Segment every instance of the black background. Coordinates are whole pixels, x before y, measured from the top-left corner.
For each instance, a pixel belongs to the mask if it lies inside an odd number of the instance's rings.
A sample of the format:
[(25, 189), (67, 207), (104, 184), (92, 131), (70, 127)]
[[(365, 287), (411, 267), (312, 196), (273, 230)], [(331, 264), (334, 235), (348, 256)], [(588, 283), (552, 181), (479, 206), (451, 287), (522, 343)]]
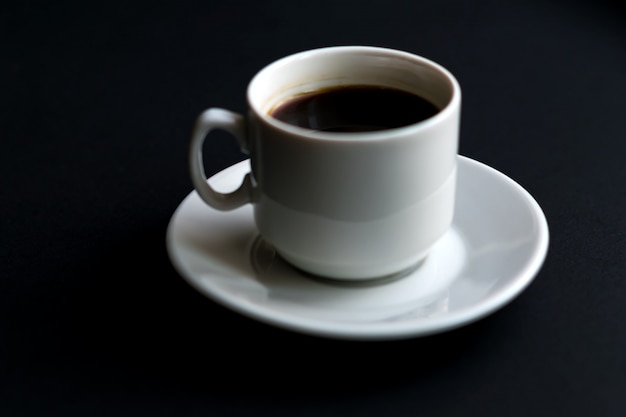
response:
[[(624, 210), (626, 206), (626, 12), (610, 2), (508, 1), (225, 1), (169, 2), (165, 3), (19, 2), (0, 5), (0, 416), (132, 416), (261, 415), (284, 416), (410, 416), (625, 416), (626, 410), (626, 255)], [(443, 64), (457, 76), (464, 91), (460, 153), (493, 166), (519, 182), (535, 196), (548, 217), (551, 234), (549, 257), (533, 284), (510, 305), (482, 321), (445, 334), (407, 341), (366, 343), (327, 340), (283, 331), (236, 315), (196, 293), (175, 272), (164, 249), (165, 231), (172, 212), (192, 188), (186, 165), (187, 141), (198, 112), (213, 105), (244, 112), (246, 83), (261, 67), (287, 54), (315, 47), (352, 44), (386, 46), (420, 54)], [(245, 158), (228, 135), (214, 134), (206, 162), (209, 175)]]

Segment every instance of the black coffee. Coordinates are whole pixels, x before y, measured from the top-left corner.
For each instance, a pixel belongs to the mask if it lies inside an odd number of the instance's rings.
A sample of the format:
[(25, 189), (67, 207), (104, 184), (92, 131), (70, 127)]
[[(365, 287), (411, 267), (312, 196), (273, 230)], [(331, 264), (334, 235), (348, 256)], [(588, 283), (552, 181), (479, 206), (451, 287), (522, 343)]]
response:
[(297, 96), (281, 104), (271, 111), (270, 115), (284, 122), (304, 128), (322, 131), (341, 132), (361, 132), (382, 130), (406, 126), (426, 119), (438, 113), (439, 109), (429, 101), (417, 95), (401, 90), (392, 88), (375, 86), (355, 85), (329, 88)]

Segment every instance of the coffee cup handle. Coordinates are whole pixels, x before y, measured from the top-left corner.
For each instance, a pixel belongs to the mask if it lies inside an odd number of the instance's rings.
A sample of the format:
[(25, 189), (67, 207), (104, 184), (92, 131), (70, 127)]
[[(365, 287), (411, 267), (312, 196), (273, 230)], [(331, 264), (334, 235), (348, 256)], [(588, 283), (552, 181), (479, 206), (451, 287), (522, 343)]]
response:
[(241, 185), (235, 191), (228, 193), (221, 193), (212, 188), (208, 181), (203, 164), (203, 155), (202, 151), (204, 142), (209, 132), (216, 129), (223, 130), (233, 135), (244, 153), (248, 151), (246, 121), (242, 115), (227, 110), (216, 108), (211, 108), (200, 114), (196, 121), (192, 134), (189, 150), (189, 157), (190, 173), (193, 184), (200, 197), (209, 205), (216, 209), (225, 211), (234, 209), (250, 202), (253, 189), (250, 173), (246, 174)]

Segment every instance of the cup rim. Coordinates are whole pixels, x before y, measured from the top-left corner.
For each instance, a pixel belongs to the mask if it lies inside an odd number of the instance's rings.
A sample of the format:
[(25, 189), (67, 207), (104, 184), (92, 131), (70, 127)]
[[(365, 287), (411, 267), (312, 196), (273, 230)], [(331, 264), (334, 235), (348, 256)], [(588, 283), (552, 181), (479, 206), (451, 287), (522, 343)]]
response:
[[(451, 113), (460, 106), (461, 94), (460, 86), (453, 74), (441, 65), (427, 58), (408, 52), (396, 49), (372, 46), (333, 46), (307, 50), (289, 55), (272, 62), (260, 70), (252, 79), (248, 85), (246, 96), (249, 109), (260, 119), (272, 127), (290, 134), (313, 139), (336, 141), (354, 140), (368, 141), (385, 140), (396, 136), (414, 133), (428, 128), (448, 118)], [(331, 54), (336, 53), (374, 53), (421, 63), (434, 69), (446, 78), (452, 87), (451, 98), (443, 108), (436, 114), (424, 120), (404, 126), (368, 132), (334, 132), (313, 130), (297, 126), (278, 120), (253, 104), (252, 95), (253, 87), (265, 73), (272, 71), (293, 61), (308, 58), (312, 55)]]

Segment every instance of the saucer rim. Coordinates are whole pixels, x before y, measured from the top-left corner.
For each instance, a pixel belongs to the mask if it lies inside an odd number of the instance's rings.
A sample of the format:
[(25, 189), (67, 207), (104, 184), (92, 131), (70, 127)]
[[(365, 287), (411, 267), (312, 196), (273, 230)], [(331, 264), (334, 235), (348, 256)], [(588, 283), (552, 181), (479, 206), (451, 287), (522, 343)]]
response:
[[(173, 234), (176, 219), (188, 199), (193, 198), (196, 191), (190, 192), (179, 205), (171, 217), (166, 234), (166, 245), (169, 258), (182, 278), (196, 290), (210, 299), (236, 312), (253, 319), (273, 326), (300, 333), (336, 339), (353, 340), (391, 340), (421, 337), (448, 331), (473, 323), (491, 314), (507, 305), (529, 286), (536, 276), (546, 259), (549, 246), (549, 230), (547, 220), (540, 206), (530, 193), (519, 184), (503, 173), (483, 163), (461, 155), (457, 155), (459, 163), (470, 165), (475, 169), (481, 170), (503, 182), (524, 199), (538, 227), (534, 244), (534, 250), (523, 267), (513, 276), (507, 279), (507, 285), (495, 293), (469, 306), (433, 317), (398, 322), (350, 323), (325, 320), (289, 314), (252, 303), (243, 298), (238, 298), (218, 287), (208, 288), (202, 285), (186, 268), (185, 263), (176, 255)], [(249, 164), (249, 160), (245, 160), (228, 167), (212, 176), (227, 175), (227, 170), (239, 170), (241, 165)]]

